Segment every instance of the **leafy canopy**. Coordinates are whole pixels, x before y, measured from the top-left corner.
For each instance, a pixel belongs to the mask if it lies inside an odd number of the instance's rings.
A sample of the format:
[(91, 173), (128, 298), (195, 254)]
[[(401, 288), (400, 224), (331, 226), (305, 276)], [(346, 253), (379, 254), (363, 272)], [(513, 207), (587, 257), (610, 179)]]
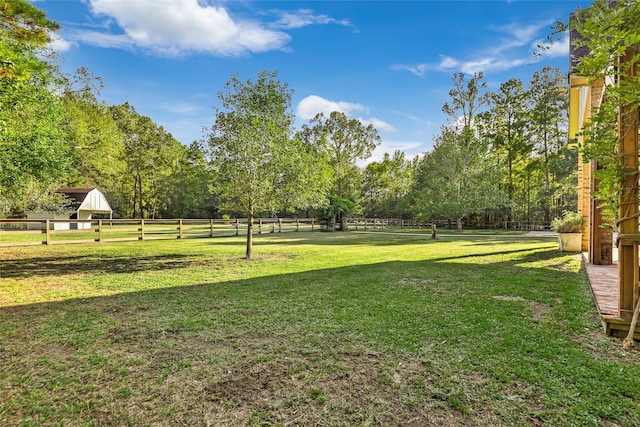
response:
[[(256, 80), (241, 81), (238, 75), (232, 76), (218, 95), (222, 108), (217, 111), (216, 118), (209, 135), (209, 144), (215, 176), (213, 186), (227, 209), (245, 212), (250, 224), (255, 215), (264, 212), (274, 212), (306, 207), (324, 202), (324, 191), (328, 183), (328, 174), (326, 168), (315, 155), (318, 151), (312, 146), (303, 144), (300, 140), (292, 138), (291, 92), (286, 84), (282, 84), (277, 77), (277, 72), (265, 71), (260, 72)], [(252, 226), (247, 228), (247, 258), (251, 258), (252, 250), (251, 241)]]

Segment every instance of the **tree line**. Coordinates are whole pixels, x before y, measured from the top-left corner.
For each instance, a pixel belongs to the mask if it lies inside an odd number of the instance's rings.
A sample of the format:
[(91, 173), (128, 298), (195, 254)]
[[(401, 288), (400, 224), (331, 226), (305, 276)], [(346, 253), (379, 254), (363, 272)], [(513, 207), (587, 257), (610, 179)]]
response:
[(487, 91), (482, 74), (453, 76), (450, 100), (442, 108), (451, 120), (441, 128), (430, 151), (411, 159), (398, 150), (362, 167), (382, 140), (375, 128), (338, 112), (319, 114), (300, 129), (293, 129), (294, 118), (291, 108), (292, 90), (278, 79), (278, 73), (265, 70), (251, 80), (233, 74), (219, 92), (215, 120), (200, 140), (185, 146), (166, 130), (128, 104), (108, 105), (100, 99), (102, 80), (83, 67), (71, 76), (61, 73), (48, 46), (50, 33), (58, 28), (42, 11), (24, 0), (0, 1), (0, 216), (23, 216), (27, 211), (64, 209), (65, 202), (55, 189), (70, 186), (99, 188), (107, 197), (117, 218), (215, 218), (224, 215), (278, 215), (317, 216), (325, 221), (328, 228), (339, 227), (347, 215), (431, 220), (444, 218), (462, 227), (464, 220), (511, 221), (550, 220), (566, 209), (575, 209), (577, 152), (569, 148), (567, 133), (567, 88), (560, 70), (547, 67), (534, 73), (526, 88), (520, 80), (510, 79), (493, 92)]

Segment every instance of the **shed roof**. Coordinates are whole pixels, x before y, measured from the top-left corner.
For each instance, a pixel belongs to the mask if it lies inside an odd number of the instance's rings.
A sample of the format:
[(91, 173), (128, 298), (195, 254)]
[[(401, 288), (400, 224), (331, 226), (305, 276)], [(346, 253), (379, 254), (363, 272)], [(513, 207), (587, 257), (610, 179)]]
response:
[(70, 207), (76, 211), (88, 211), (94, 213), (112, 213), (112, 210), (103, 193), (96, 188), (61, 188), (56, 191), (66, 196), (71, 200)]

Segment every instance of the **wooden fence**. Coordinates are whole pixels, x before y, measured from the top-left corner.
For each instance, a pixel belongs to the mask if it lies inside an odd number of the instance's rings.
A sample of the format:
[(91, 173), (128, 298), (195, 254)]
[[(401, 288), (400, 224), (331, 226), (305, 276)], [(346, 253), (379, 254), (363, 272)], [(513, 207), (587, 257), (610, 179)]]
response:
[[(9, 246), (42, 244), (75, 243), (167, 239), (207, 238), (246, 235), (247, 219), (125, 219), (103, 220), (46, 220), (0, 219), (0, 246)], [(261, 218), (253, 220), (254, 233), (259, 234), (319, 230), (317, 220), (310, 218), (291, 219), (279, 218)]]
[[(66, 243), (78, 243), (120, 241), (166, 239), (209, 238), (241, 235), (246, 233), (247, 219), (144, 219), (82, 220), (59, 219), (54, 220), (0, 219), (0, 246), (11, 246)], [(322, 229), (317, 220), (312, 218), (259, 218), (254, 220), (254, 233), (259, 234), (304, 231), (318, 231)], [(349, 218), (346, 223), (350, 230), (363, 231), (390, 228), (431, 228), (431, 222), (399, 219), (361, 218)], [(493, 224), (475, 224), (475, 228), (495, 229), (548, 230), (550, 224), (539, 222), (501, 222)], [(448, 228), (449, 224), (445, 221), (435, 221), (438, 228)]]

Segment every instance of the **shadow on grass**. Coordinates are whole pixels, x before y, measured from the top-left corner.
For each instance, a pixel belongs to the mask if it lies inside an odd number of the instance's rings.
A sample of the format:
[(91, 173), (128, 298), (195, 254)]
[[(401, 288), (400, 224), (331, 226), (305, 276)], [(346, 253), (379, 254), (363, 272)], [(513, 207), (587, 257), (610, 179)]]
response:
[[(392, 261), (217, 282), (189, 284), (113, 295), (1, 308), (0, 365), (14, 367), (0, 375), (0, 389), (11, 384), (13, 404), (0, 415), (11, 421), (43, 407), (54, 420), (90, 420), (102, 415), (105, 424), (116, 424), (131, 406), (139, 408), (132, 423), (153, 424), (161, 408), (168, 416), (160, 424), (201, 423), (203, 417), (192, 408), (204, 408), (206, 413), (238, 416), (246, 424), (261, 402), (273, 402), (263, 410), (265, 415), (291, 417), (306, 413), (321, 418), (303, 419), (304, 424), (321, 424), (322, 417), (333, 416), (334, 424), (358, 424), (357, 419), (347, 418), (351, 407), (397, 425), (391, 414), (420, 423), (432, 402), (461, 417), (460, 406), (476, 415), (488, 412), (497, 417), (540, 416), (553, 421), (600, 420), (606, 408), (608, 420), (623, 420), (637, 412), (640, 379), (637, 364), (603, 363), (571, 336), (591, 325), (583, 319), (590, 303), (583, 274), (551, 267), (559, 252), (548, 249), (497, 250), (492, 253), (442, 257), (417, 261)], [(47, 274), (65, 274), (69, 266), (86, 272), (104, 269), (114, 273), (189, 266), (189, 256), (167, 254), (156, 257), (139, 257), (93, 261), (90, 269), (82, 256), (43, 260)], [(512, 259), (486, 264), (469, 262), (470, 258), (517, 253)], [(80, 397), (88, 404), (77, 414), (65, 412), (62, 403)], [(376, 362), (391, 356), (408, 358), (384, 371)], [(411, 382), (403, 382), (403, 365), (413, 369)], [(183, 411), (173, 396), (179, 394), (190, 405)], [(84, 386), (95, 375), (100, 381), (96, 390)], [(23, 276), (29, 276), (29, 267), (12, 266)], [(277, 360), (286, 362), (279, 375), (274, 366)], [(36, 387), (34, 407), (25, 407)], [(499, 402), (500, 412), (486, 403)], [(607, 407), (616, 398), (619, 408)], [(561, 412), (575, 406), (577, 413)], [(323, 401), (308, 399), (322, 394)], [(313, 412), (318, 403), (324, 412)]]
[[(432, 243), (453, 242), (458, 243), (462, 240), (466, 242), (477, 242), (481, 244), (494, 245), (497, 241), (504, 245), (519, 244), (526, 242), (550, 243), (550, 239), (546, 237), (522, 236), (477, 235), (473, 236), (463, 235), (440, 235), (436, 240), (432, 239), (430, 234), (418, 234), (370, 232), (289, 232), (285, 233), (254, 234), (253, 246), (283, 243), (290, 245), (308, 245), (349, 246), (361, 245), (380, 246), (392, 246), (409, 242), (423, 243), (425, 244)], [(218, 240), (210, 244), (234, 246), (244, 243), (245, 235), (240, 235), (234, 239)], [(240, 244), (237, 239), (243, 239)]]
[[(195, 266), (208, 264), (207, 254), (203, 253), (188, 255), (181, 253), (169, 253), (151, 256), (140, 255), (107, 256), (88, 253), (84, 255), (60, 255), (53, 257), (42, 256), (24, 257), (13, 260), (0, 260), (0, 278), (27, 278), (51, 275), (57, 276), (75, 274), (108, 273), (112, 274), (189, 268)], [(275, 236), (268, 238), (254, 240), (255, 253), (259, 254), (259, 247), (277, 244), (284, 244), (288, 246), (303, 245), (317, 245), (342, 246), (346, 244), (359, 245), (388, 246), (403, 245), (413, 241), (409, 236), (403, 236), (391, 239), (387, 236), (380, 240), (367, 238), (353, 239), (353, 235), (345, 234), (329, 239), (315, 239), (309, 235), (298, 238)], [(430, 261), (441, 261), (482, 256), (503, 255), (532, 251), (532, 248), (504, 249), (506, 247), (522, 244), (522, 242), (510, 240), (498, 242), (481, 237), (477, 239), (469, 239), (461, 244), (494, 246), (498, 250), (477, 254), (470, 254), (430, 258)], [(235, 239), (224, 241), (217, 240), (210, 245), (244, 248), (245, 242)], [(412, 242), (425, 244), (446, 243), (441, 240), (425, 240), (418, 238)], [(460, 245), (460, 240), (445, 242), (454, 245)], [(550, 256), (557, 256), (557, 251), (549, 250)]]
[(188, 268), (199, 262), (187, 255), (175, 253), (152, 256), (133, 256), (111, 257), (105, 258), (92, 255), (79, 255), (67, 256), (22, 258), (18, 260), (0, 260), (0, 278), (26, 278), (39, 276), (87, 273), (124, 273), (182, 268)]
[[(0, 307), (0, 318), (5, 317), (18, 322), (21, 314), (30, 315), (35, 307), (39, 313), (77, 308), (87, 311), (103, 311), (102, 307), (137, 306), (153, 307), (153, 311), (185, 317), (172, 309), (178, 306), (195, 316), (237, 303), (241, 309), (233, 315), (243, 317), (254, 309), (256, 313), (270, 312), (288, 299), (307, 302), (309, 308), (333, 304), (340, 298), (357, 300), (363, 298), (362, 303), (351, 307), (366, 311), (373, 305), (381, 307), (390, 303), (390, 297), (407, 290), (424, 291), (427, 305), (450, 305), (451, 312), (458, 311), (456, 304), (463, 302), (461, 295), (476, 293), (524, 293), (530, 296), (539, 293), (547, 298), (549, 293), (559, 290), (556, 285), (584, 281), (583, 274), (554, 269), (558, 264), (549, 263), (549, 267), (523, 268), (518, 265), (533, 262), (547, 262), (558, 258), (558, 252), (554, 250), (529, 248), (440, 257), (417, 261), (392, 261), (263, 276), (256, 278), (205, 283), (167, 285), (149, 290), (123, 292), (115, 295), (88, 297), (7, 307)], [(102, 259), (80, 256), (56, 258), (36, 258), (23, 262), (3, 263), (2, 277), (26, 278), (43, 275), (57, 276), (71, 273), (108, 273), (112, 274), (173, 269), (183, 269), (198, 265), (207, 267), (200, 258), (193, 259), (183, 254)], [(491, 263), (455, 262), (451, 261), (511, 254), (523, 254), (511, 260)], [(535, 277), (536, 287), (530, 287), (527, 278)], [(429, 299), (438, 294), (439, 301)], [(441, 298), (448, 293), (446, 301)]]

